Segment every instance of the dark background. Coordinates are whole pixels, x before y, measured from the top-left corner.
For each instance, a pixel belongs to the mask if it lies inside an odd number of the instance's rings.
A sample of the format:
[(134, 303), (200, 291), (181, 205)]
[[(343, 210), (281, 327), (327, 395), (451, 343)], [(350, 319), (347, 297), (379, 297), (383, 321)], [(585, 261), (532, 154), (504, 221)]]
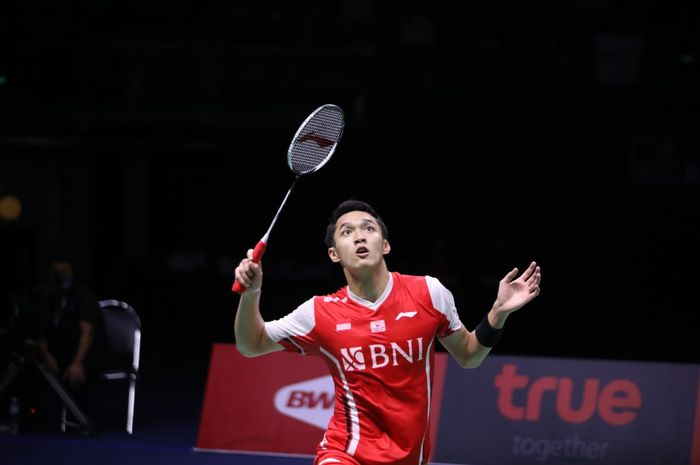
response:
[(699, 8), (651, 1), (477, 2), (345, 0), (323, 1), (94, 1), (30, 0), (0, 5), (0, 193), (18, 196), (24, 208), (18, 221), (0, 221), (0, 303), (5, 324), (23, 309), (22, 296), (43, 277), (50, 256), (60, 250), (74, 255), (97, 296), (129, 302), (143, 318), (143, 372), (169, 365), (188, 372), (195, 386), (203, 384), (212, 342), (233, 342), (233, 319), (238, 297), (230, 292), (234, 266), (265, 232), (294, 177), (286, 165), (286, 148), (299, 123), (320, 104), (336, 103), (346, 111), (346, 130), (335, 156), (320, 172), (299, 181), (273, 231), (265, 258), (264, 317), (279, 318), (312, 295), (331, 292), (344, 284), (342, 273), (327, 260), (323, 234), (332, 207), (349, 196), (371, 202), (388, 223), (393, 250), (387, 261), (392, 271), (437, 276), (452, 290), (463, 322), (471, 329), (491, 306), (501, 276), (536, 259), (543, 273), (542, 296), (510, 318), (497, 354), (689, 362), (700, 362), (696, 333), (700, 163)]

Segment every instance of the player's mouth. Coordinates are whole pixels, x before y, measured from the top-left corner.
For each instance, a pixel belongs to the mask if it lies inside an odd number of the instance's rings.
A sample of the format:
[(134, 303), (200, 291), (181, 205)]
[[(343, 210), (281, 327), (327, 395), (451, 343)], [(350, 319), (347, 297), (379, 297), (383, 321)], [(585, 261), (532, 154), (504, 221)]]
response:
[(366, 258), (369, 254), (369, 249), (368, 249), (365, 247), (358, 247), (356, 250), (356, 255), (360, 258)]

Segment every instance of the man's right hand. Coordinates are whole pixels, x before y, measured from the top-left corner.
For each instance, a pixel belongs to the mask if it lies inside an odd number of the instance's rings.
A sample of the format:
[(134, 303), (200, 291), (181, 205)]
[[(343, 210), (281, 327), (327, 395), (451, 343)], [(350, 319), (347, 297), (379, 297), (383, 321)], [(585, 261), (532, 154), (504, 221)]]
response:
[(47, 352), (44, 357), (44, 365), (50, 370), (55, 373), (59, 373), (59, 367), (57, 361), (53, 355)]
[(245, 291), (256, 291), (261, 289), (263, 272), (261, 263), (255, 263), (252, 261), (253, 257), (253, 249), (249, 249), (247, 252), (247, 258), (243, 259), (235, 270), (235, 280), (247, 290)]

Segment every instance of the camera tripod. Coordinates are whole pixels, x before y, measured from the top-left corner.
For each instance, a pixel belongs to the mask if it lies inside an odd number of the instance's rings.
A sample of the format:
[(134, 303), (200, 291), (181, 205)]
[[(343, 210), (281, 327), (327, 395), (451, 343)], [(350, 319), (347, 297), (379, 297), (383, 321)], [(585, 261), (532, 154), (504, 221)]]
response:
[(28, 363), (33, 364), (52, 388), (62, 401), (65, 406), (73, 415), (77, 421), (78, 425), (88, 432), (92, 432), (93, 426), (90, 420), (82, 410), (60, 380), (54, 373), (38, 360), (36, 352), (38, 344), (35, 340), (27, 339), (24, 343), (26, 350), (24, 354), (14, 353), (12, 359), (9, 363), (6, 372), (0, 381), (0, 398), (4, 392), (12, 383), (15, 378)]

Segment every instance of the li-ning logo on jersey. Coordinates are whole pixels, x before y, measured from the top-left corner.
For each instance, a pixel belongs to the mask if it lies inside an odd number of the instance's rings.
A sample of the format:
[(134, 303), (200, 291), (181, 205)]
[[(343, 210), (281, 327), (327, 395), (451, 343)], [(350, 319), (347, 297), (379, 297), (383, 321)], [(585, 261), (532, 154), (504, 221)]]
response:
[(395, 320), (397, 321), (403, 317), (412, 318), (417, 314), (417, 311), (411, 311), (409, 312), (401, 312), (396, 316)]
[(403, 345), (396, 342), (391, 342), (387, 344), (371, 344), (365, 347), (361, 347), (340, 348), (344, 371), (356, 371), (365, 370), (369, 361), (370, 368), (374, 369), (383, 368), (390, 365), (395, 367), (401, 363), (407, 363), (412, 364), (424, 359), (424, 355), (423, 337), (418, 337), (420, 338), (407, 340)]

